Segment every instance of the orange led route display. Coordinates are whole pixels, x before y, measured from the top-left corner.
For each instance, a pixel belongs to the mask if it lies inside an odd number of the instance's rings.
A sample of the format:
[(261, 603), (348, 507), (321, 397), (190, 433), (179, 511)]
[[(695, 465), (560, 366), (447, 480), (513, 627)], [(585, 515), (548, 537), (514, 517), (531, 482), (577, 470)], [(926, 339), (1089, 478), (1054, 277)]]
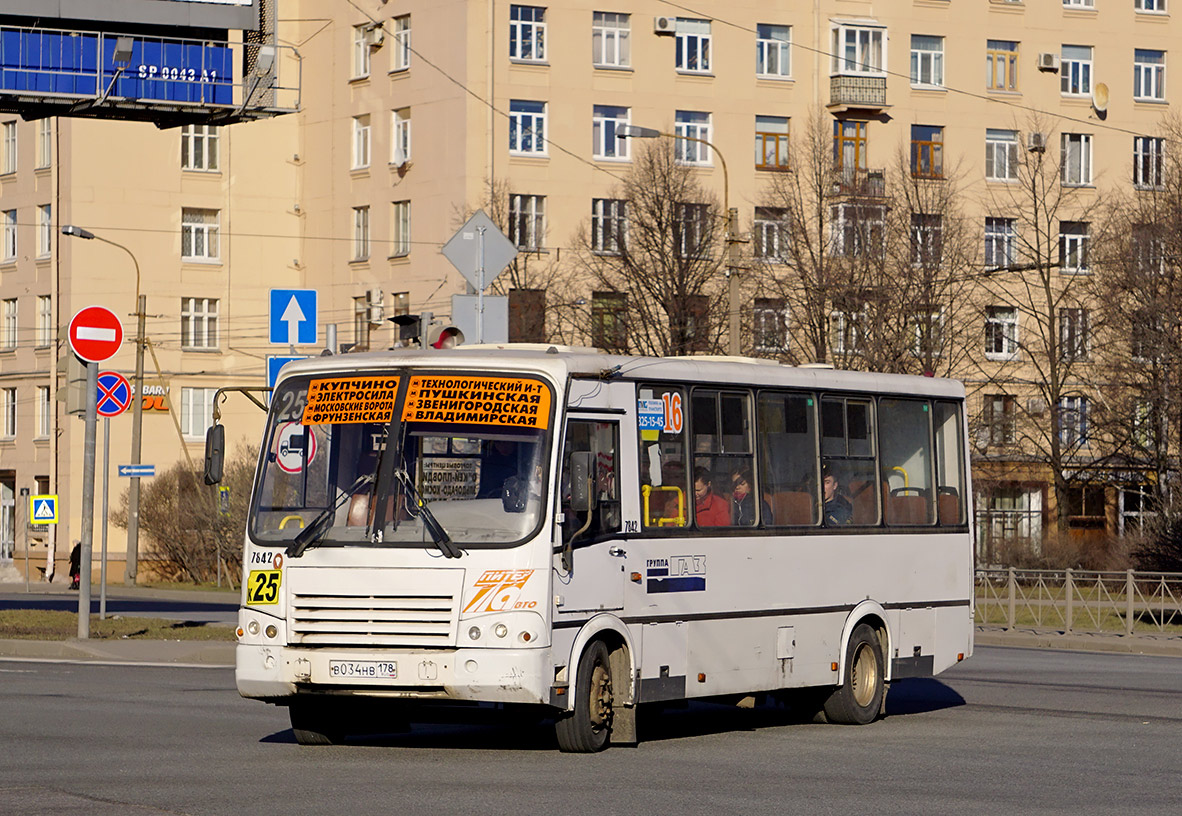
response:
[(369, 376), (363, 377), (320, 379), (310, 381), (307, 394), (307, 403), (301, 419), (301, 425), (372, 423), (389, 422), (392, 416), (397, 395), (399, 378), (395, 377)]
[(550, 414), (551, 391), (540, 381), (522, 378), (493, 378), (466, 376), (414, 376), (410, 380), (401, 420), (523, 427), (541, 429), (547, 428)]

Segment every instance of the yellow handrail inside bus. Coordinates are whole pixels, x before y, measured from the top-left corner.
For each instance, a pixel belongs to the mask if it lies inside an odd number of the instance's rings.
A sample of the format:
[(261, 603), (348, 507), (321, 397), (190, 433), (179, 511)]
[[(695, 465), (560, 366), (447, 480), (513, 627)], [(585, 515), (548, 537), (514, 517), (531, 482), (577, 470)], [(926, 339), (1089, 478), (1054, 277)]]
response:
[[(643, 508), (646, 526), (686, 526), (685, 499), (684, 491), (680, 487), (674, 486), (660, 486), (644, 485), (642, 488)], [(678, 513), (676, 517), (668, 517), (652, 518), (650, 511), (650, 496), (652, 492), (675, 492), (677, 497)]]
[(292, 514), (284, 517), (281, 521), (279, 527), (280, 530), (284, 529), (289, 522), (293, 520), (298, 522), (301, 529), (305, 526), (303, 518), (300, 515)]
[(891, 468), (891, 470), (900, 472), (902, 474), (904, 481), (903, 487), (905, 488), (909, 487), (909, 477), (907, 471), (903, 468), (899, 466), (895, 466)]

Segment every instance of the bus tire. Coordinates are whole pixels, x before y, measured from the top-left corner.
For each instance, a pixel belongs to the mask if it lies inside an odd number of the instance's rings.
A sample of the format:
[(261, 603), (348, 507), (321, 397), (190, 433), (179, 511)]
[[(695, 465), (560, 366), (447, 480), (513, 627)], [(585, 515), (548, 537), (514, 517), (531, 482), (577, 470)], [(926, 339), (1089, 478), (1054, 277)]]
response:
[(315, 700), (295, 700), (288, 706), (291, 725), (296, 741), (299, 745), (334, 745), (343, 743), (347, 732), (346, 719), (339, 707), (328, 705), (325, 701)]
[(826, 722), (855, 725), (869, 724), (877, 718), (883, 707), (885, 691), (885, 675), (882, 645), (875, 631), (870, 625), (863, 623), (855, 627), (851, 635), (845, 657), (844, 679), (841, 685), (830, 694), (823, 707)]
[(600, 640), (595, 640), (588, 645), (579, 659), (573, 711), (564, 712), (555, 723), (555, 732), (560, 750), (566, 752), (588, 753), (601, 751), (608, 745), (611, 733), (614, 699), (609, 655), (606, 645)]

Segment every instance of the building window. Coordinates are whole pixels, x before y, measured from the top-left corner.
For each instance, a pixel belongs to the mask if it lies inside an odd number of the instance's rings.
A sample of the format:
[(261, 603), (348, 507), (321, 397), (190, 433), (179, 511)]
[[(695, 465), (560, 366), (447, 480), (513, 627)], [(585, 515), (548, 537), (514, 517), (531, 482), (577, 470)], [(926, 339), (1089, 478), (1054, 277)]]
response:
[(754, 211), (752, 245), (754, 257), (770, 263), (784, 263), (790, 259), (790, 231), (789, 210), (782, 208), (756, 207)]
[(617, 138), (617, 128), (629, 123), (630, 109), (626, 107), (595, 105), (593, 109), (593, 156), (597, 159), (627, 159), (629, 155), (629, 140)]
[(0, 428), (0, 436), (7, 439), (15, 438), (17, 434), (17, 391), (15, 387), (0, 389), (0, 420), (3, 424)]
[(594, 12), (592, 33), (593, 41), (593, 64), (600, 67), (630, 67), (630, 15), (624, 13)]
[(53, 234), (52, 209), (52, 204), (38, 205), (37, 246), (37, 256), (43, 258), (51, 255)]
[(706, 249), (706, 239), (710, 232), (709, 227), (710, 209), (707, 204), (683, 203), (676, 204), (674, 226), (674, 240), (679, 257), (688, 258), (699, 257)]
[(944, 347), (944, 314), (938, 309), (924, 309), (909, 316), (909, 324), (912, 341), (911, 351), (914, 356), (921, 359), (936, 358), (940, 356)]
[(510, 152), (520, 154), (544, 155), (546, 151), (545, 135), (546, 115), (546, 103), (537, 101), (510, 100), (509, 141)]
[(511, 194), (509, 198), (509, 223), (508, 238), (520, 249), (536, 251), (542, 248), (544, 239), (545, 217), (545, 197), (537, 195)]
[(1166, 12), (1167, 0), (1134, 0), (1134, 6), (1136, 10), (1145, 12), (1162, 13)]
[(53, 158), (53, 142), (52, 119), (44, 118), (37, 121), (37, 148), (36, 169), (50, 168)]
[(1061, 49), (1061, 64), (1060, 69), (1061, 93), (1065, 95), (1090, 95), (1092, 88), (1092, 47), (1088, 46), (1068, 45), (1063, 45)]
[(52, 308), (52, 297), (48, 295), (37, 296), (37, 324), (35, 344), (39, 347), (48, 347), (54, 342), (55, 336)]
[(3, 231), (3, 261), (15, 261), (17, 256), (17, 211), (15, 209), (3, 211), (2, 215)]
[(592, 200), (591, 233), (591, 247), (594, 252), (603, 254), (618, 255), (626, 247), (627, 233), (627, 224), (626, 201), (621, 199), (607, 199), (597, 198)]
[(1018, 65), (1019, 43), (1015, 41), (987, 40), (987, 88), (993, 90), (1014, 91), (1018, 90)]
[(411, 109), (407, 107), (392, 111), (391, 163), (400, 166), (411, 159)]
[(1090, 319), (1088, 310), (1081, 308), (1061, 308), (1058, 313), (1059, 325), (1060, 358), (1066, 361), (1082, 361), (1088, 358), (1090, 345), (1089, 330)]
[(401, 15), (393, 18), (394, 32), (393, 36), (392, 65), (391, 72), (404, 71), (409, 69), (411, 61), (411, 15)]
[(37, 438), (49, 438), (51, 431), (51, 426), (53, 415), (50, 386), (37, 386)]
[(914, 266), (929, 269), (938, 269), (942, 258), (943, 225), (941, 214), (911, 213), (911, 261)]
[(370, 206), (353, 207), (354, 234), (353, 251), (353, 260), (358, 261), (368, 260), (370, 252)]
[(1063, 133), (1061, 137), (1061, 181), (1063, 185), (1078, 186), (1083, 186), (1092, 184), (1092, 134)]
[(1131, 237), (1131, 246), (1133, 266), (1138, 275), (1161, 275), (1165, 269), (1165, 242), (1159, 225), (1147, 224), (1137, 224), (1133, 226)]
[(985, 354), (988, 359), (1013, 359), (1017, 357), (1019, 349), (1018, 342), (1018, 320), (1016, 308), (1007, 306), (988, 306), (986, 310), (985, 335)]
[(1160, 50), (1135, 49), (1134, 78), (1134, 97), (1143, 100), (1164, 101), (1165, 97), (1164, 86), (1165, 72), (1165, 52)]
[(1134, 152), (1133, 179), (1134, 185), (1140, 188), (1157, 189), (1162, 188), (1164, 181), (1163, 170), (1164, 138), (1140, 136), (1134, 138)]
[(183, 349), (215, 349), (219, 346), (218, 331), (218, 300), (211, 298), (181, 298), (181, 343)]
[(913, 177), (922, 178), (942, 178), (942, 168), (943, 126), (911, 125), (911, 172)]
[(885, 247), (885, 210), (884, 206), (853, 203), (845, 203), (831, 206), (831, 254), (835, 257), (881, 257)]
[(709, 143), (711, 136), (711, 114), (707, 112), (677, 110), (675, 116), (675, 133), (678, 138), (674, 143), (675, 156), (678, 161), (686, 164), (709, 165), (711, 161)]
[(911, 83), (915, 85), (941, 87), (944, 85), (944, 40), (943, 36), (911, 35), (911, 60), (910, 65)]
[(705, 73), (710, 71), (711, 47), (711, 20), (686, 18), (676, 18), (675, 66), (678, 71)]
[(210, 261), (218, 261), (219, 253), (220, 215), (219, 210), (191, 208), (182, 208), (182, 258), (187, 260)]
[(370, 343), (370, 300), (368, 296), (358, 296), (353, 299), (354, 305), (353, 311), (354, 321), (354, 351), (368, 351)]
[(985, 171), (987, 179), (995, 181), (1009, 181), (1016, 180), (1018, 176), (1018, 132), (1013, 130), (987, 129), (985, 147)]
[(1059, 239), (1060, 271), (1066, 274), (1085, 274), (1089, 272), (1088, 258), (1089, 252), (1089, 224), (1085, 222), (1061, 221)]
[(370, 115), (359, 115), (352, 118), (352, 169), (359, 169), (367, 168), (370, 164), (371, 142), (371, 128)]
[(10, 350), (16, 348), (18, 333), (18, 301), (15, 297), (3, 300), (0, 304), (0, 350)]
[(392, 203), (392, 231), (391, 256), (405, 256), (409, 254), (411, 247), (411, 201), (398, 201)]
[(372, 26), (368, 24), (353, 26), (353, 79), (369, 77), (371, 68), (371, 54), (370, 47)]
[(546, 28), (544, 7), (517, 5), (510, 5), (509, 55), (511, 59), (532, 62), (543, 62), (546, 58), (545, 50)]
[(1062, 0), (1063, 7), (1086, 8), (1095, 8), (1095, 0)]
[(1014, 261), (1015, 224), (1014, 219), (1006, 218), (986, 217), (985, 222), (985, 267), (992, 269), (1003, 268), (1012, 266)]
[(995, 447), (1013, 445), (1016, 441), (1016, 413), (1017, 407), (1015, 398), (1008, 395), (999, 394), (986, 396), (984, 406), (984, 419), (987, 431), (988, 444)]
[[(862, 121), (843, 120), (834, 122), (834, 161), (837, 168), (851, 172), (857, 169), (864, 170), (867, 165), (867, 123)], [(846, 182), (850, 181), (849, 173), (846, 173)]]
[(1158, 514), (1155, 508), (1157, 503), (1150, 485), (1126, 485), (1120, 489), (1118, 498), (1119, 524), (1118, 535), (1136, 535), (1147, 531), (1147, 527), (1151, 524)]
[(207, 430), (212, 424), (212, 413), (214, 397), (217, 389), (183, 387), (181, 391), (181, 415), (180, 422), (183, 436), (189, 440), (197, 440), (204, 439)]
[(17, 172), (17, 121), (8, 121), (0, 125), (2, 129), (2, 145), (3, 153), (0, 165), (0, 173), (8, 174)]
[(217, 126), (201, 125), (186, 125), (181, 128), (181, 168), (186, 170), (214, 172), (219, 170), (219, 132)]
[(627, 293), (610, 291), (592, 292), (591, 309), (591, 342), (594, 347), (621, 353), (627, 353)]
[(832, 29), (832, 51), (831, 69), (833, 74), (880, 74), (884, 71), (886, 63), (886, 48), (885, 29), (878, 27), (839, 25)]
[(829, 321), (830, 339), (830, 347), (835, 354), (844, 355), (862, 354), (863, 349), (864, 335), (865, 311), (851, 311), (835, 310), (830, 313)]
[(1088, 401), (1086, 397), (1080, 396), (1068, 396), (1060, 398), (1058, 419), (1060, 440), (1063, 445), (1072, 447), (1087, 445), (1089, 441), (1088, 434)]
[(756, 70), (758, 76), (765, 77), (786, 78), (791, 76), (790, 46), (791, 42), (791, 27), (785, 25), (757, 24), (757, 39)]
[(789, 346), (788, 330), (789, 326), (789, 313), (786, 301), (781, 298), (755, 298), (753, 310), (754, 352), (765, 354), (779, 354), (787, 351)]
[(762, 170), (786, 170), (789, 166), (789, 119), (785, 117), (756, 115), (755, 158), (756, 168)]

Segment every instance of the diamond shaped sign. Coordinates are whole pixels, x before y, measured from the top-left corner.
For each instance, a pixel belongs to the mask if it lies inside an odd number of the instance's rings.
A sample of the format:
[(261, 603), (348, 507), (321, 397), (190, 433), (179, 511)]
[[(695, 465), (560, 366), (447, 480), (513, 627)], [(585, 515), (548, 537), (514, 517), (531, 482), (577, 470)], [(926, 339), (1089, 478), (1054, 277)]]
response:
[[(478, 293), (487, 288), (519, 253), (517, 248), (481, 209), (475, 213), (453, 236), (443, 247), (442, 252)], [(479, 273), (483, 267), (483, 276)]]

